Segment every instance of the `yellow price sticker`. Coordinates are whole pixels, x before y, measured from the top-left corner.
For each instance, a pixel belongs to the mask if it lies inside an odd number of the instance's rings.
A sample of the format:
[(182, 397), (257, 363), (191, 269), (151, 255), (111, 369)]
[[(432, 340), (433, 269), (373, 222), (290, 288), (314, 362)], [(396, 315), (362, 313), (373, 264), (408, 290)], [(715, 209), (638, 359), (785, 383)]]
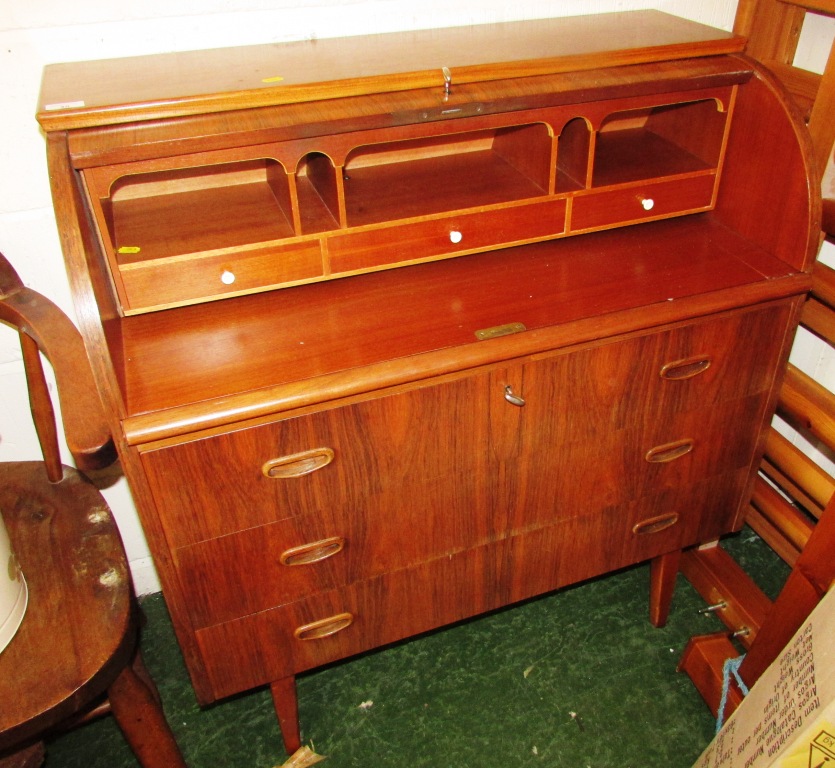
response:
[(262, 83), (268, 84), (280, 82), (285, 79), (281, 76), (275, 76), (262, 79)]
[(137, 246), (123, 246), (118, 249), (118, 254), (136, 254), (140, 252), (141, 248)]

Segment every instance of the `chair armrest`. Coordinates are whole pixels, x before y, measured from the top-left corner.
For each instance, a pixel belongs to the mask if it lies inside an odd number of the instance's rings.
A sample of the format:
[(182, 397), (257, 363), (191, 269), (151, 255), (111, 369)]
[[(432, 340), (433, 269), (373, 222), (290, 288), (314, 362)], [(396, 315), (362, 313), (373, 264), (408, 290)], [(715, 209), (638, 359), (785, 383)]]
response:
[(33, 339), (42, 353), (52, 365), (56, 380), (66, 442), (79, 468), (84, 471), (103, 468), (113, 463), (116, 453), (80, 333), (59, 307), (39, 293), (24, 286), (16, 273), (4, 256), (0, 253), (0, 320), (13, 326)]

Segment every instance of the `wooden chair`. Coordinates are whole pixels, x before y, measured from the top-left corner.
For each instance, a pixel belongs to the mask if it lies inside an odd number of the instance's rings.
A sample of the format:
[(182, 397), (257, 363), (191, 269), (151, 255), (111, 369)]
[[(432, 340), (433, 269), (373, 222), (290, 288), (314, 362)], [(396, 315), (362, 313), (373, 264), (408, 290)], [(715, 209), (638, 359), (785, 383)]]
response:
[(0, 506), (9, 536), (29, 588), (29, 605), (20, 629), (0, 657), (0, 767), (38, 765), (44, 753), (39, 741), (48, 730), (77, 718), (106, 695), (111, 710), (141, 764), (147, 768), (174, 768), (185, 765), (163, 713), (155, 690), (137, 658), (137, 613), (124, 549), (110, 510), (94, 485), (81, 472), (61, 464), (56, 425), (41, 361), (41, 353), (53, 364), (68, 445), (80, 470), (98, 469), (114, 462), (115, 452), (92, 379), (81, 337), (67, 317), (53, 303), (24, 286), (6, 259), (0, 253), (0, 320), (19, 330), (32, 412), (45, 461), (0, 463)]
[[(773, 604), (719, 544), (687, 553), (681, 559), (681, 571), (715, 610), (730, 631), (691, 639), (679, 666), (689, 675), (715, 715), (720, 703), (724, 680), (724, 662), (746, 652), (737, 670), (746, 687), (750, 687), (774, 660), (835, 580), (835, 480), (830, 473), (772, 428), (767, 440), (764, 461), (745, 520), (793, 569)], [(768, 66), (792, 95), (808, 125), (823, 178), (823, 235), (835, 238), (835, 192), (832, 156), (835, 128), (835, 46), (822, 76), (798, 69), (792, 64), (806, 13), (817, 13), (835, 17), (835, 0), (739, 0), (735, 31), (750, 38), (745, 52)], [(778, 414), (791, 426), (835, 456), (835, 395), (790, 364), (778, 402)], [(819, 262), (815, 266), (812, 291), (803, 311), (801, 325), (835, 349), (835, 271)], [(742, 691), (732, 678), (724, 716), (729, 715), (742, 699)]]

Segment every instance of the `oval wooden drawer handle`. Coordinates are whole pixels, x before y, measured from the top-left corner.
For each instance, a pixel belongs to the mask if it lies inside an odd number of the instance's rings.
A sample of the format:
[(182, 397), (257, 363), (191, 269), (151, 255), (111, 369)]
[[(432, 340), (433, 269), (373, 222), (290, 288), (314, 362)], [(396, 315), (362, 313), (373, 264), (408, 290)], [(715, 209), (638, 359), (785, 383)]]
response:
[(686, 380), (697, 376), (705, 372), (710, 367), (712, 360), (710, 356), (695, 356), (689, 358), (673, 361), (664, 365), (659, 372), (662, 379), (673, 381)]
[(329, 448), (317, 448), (295, 454), (269, 460), (263, 464), (262, 471), (265, 476), (272, 479), (285, 479), (303, 476), (323, 468), (332, 462), (334, 458), (334, 451)]
[(352, 614), (346, 612), (339, 614), (314, 622), (296, 628), (294, 632), (296, 639), (304, 641), (322, 639), (333, 635), (349, 627), (353, 622), (354, 618)]
[(640, 535), (657, 533), (675, 525), (679, 519), (679, 513), (673, 512), (644, 520), (635, 524), (632, 529), (633, 534)]
[(694, 448), (694, 439), (685, 439), (657, 446), (649, 450), (645, 456), (646, 461), (653, 463), (666, 463), (682, 457), (690, 453)]
[(320, 540), (290, 548), (283, 552), (279, 559), (282, 565), (289, 566), (298, 566), (316, 563), (334, 556), (344, 548), (345, 540), (341, 537), (332, 537), (327, 539)]

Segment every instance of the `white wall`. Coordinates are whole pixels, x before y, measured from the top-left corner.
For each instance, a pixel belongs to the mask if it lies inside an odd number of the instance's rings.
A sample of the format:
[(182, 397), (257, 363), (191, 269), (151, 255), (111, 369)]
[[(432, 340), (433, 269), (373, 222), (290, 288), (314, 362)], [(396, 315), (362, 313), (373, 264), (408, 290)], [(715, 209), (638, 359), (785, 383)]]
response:
[[(725, 29), (731, 29), (736, 0), (514, 0), (420, 0), (217, 0), (147, 0), (140, 2), (34, 0), (28, 3), (0, 0), (0, 92), (2, 99), (0, 154), (0, 250), (12, 261), (27, 284), (48, 296), (73, 315), (51, 207), (43, 141), (34, 117), (42, 67), (48, 63), (321, 37), (637, 9), (652, 7)], [(30, 459), (40, 455), (29, 420), (16, 334), (0, 326), (0, 460)], [(139, 593), (146, 593), (159, 588), (130, 496), (123, 480), (105, 492), (121, 527)], [(832, 359), (813, 346), (803, 352), (804, 366), (818, 374), (834, 367)], [(816, 61), (829, 45), (825, 38), (810, 32), (809, 56)]]

